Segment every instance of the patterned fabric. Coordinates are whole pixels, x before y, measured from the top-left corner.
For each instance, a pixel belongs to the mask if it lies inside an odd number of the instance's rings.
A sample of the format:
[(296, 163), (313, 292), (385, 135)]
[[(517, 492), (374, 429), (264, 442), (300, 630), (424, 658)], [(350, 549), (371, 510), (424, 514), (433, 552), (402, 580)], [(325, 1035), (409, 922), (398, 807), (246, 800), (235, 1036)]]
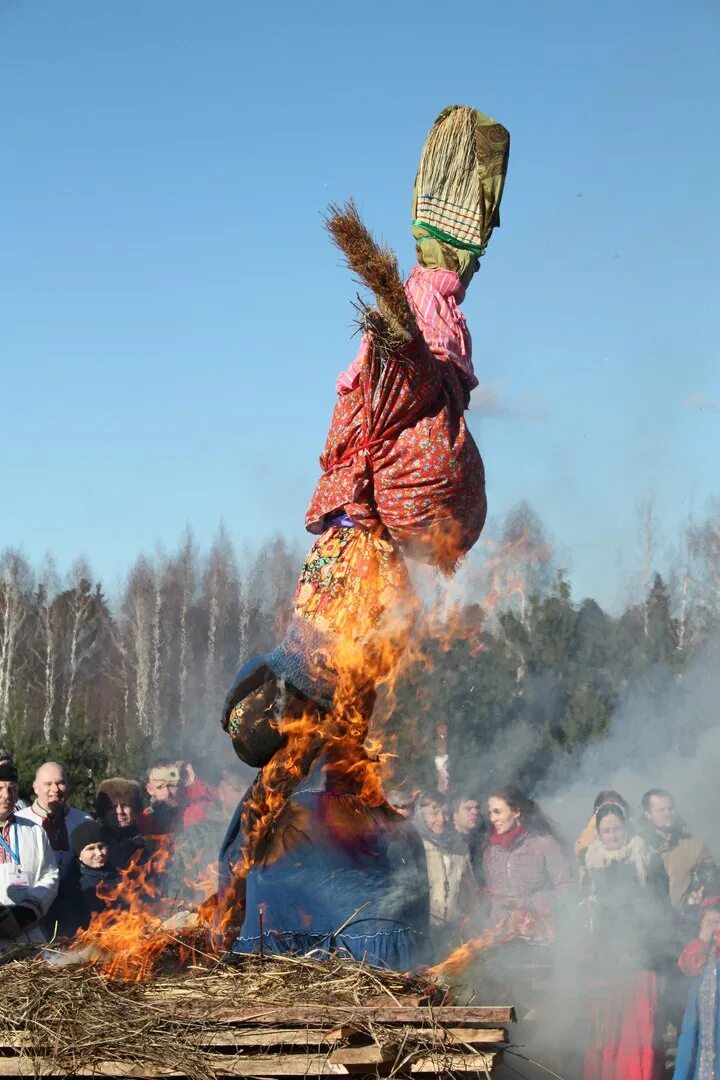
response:
[(470, 249), (480, 256), (488, 243), (493, 229), (499, 225), (499, 212), (508, 162), (510, 136), (505, 128), (488, 116), (466, 106), (451, 106), (441, 113), (430, 132), (423, 148), (414, 188), (412, 210), (414, 225), (423, 227), (440, 239), (460, 248)]
[(388, 611), (395, 610), (411, 597), (412, 591), (407, 570), (396, 545), (386, 535), (351, 527), (332, 527), (321, 535), (310, 550), (300, 575), (295, 596), (295, 616), (311, 621), (321, 631), (363, 640)]
[[(472, 363), (472, 342), (465, 318), (458, 306), (463, 302), (466, 290), (458, 274), (452, 270), (441, 268), (428, 268), (417, 264), (410, 273), (405, 289), (418, 326), (430, 350), (437, 359), (454, 363), (472, 391), (479, 384)], [(336, 390), (338, 394), (348, 392), (358, 385), (360, 373), (371, 349), (371, 339), (364, 335), (357, 356), (347, 370), (337, 377)]]
[[(14, 818), (12, 814), (1, 829), (0, 834), (8, 847), (12, 849), (11, 829)], [(0, 845), (0, 863), (10, 863), (14, 862), (13, 858), (9, 851), (4, 845)]]
[[(698, 971), (691, 985), (678, 1044), (675, 1072), (672, 1080), (717, 1080), (720, 1075), (720, 1027), (718, 1013), (718, 979), (720, 972), (717, 957), (713, 955)], [(696, 947), (691, 967), (694, 972), (701, 952), (707, 957), (707, 950)], [(689, 974), (691, 969), (682, 963), (683, 957), (687, 960), (688, 946), (681, 957), (681, 969)], [(703, 945), (699, 942), (690, 944)]]
[(480, 535), (486, 516), (484, 469), (480, 454), (462, 416), (468, 400), (468, 382), (455, 365), (433, 355), (420, 335), (406, 347), (390, 355), (382, 365), (376, 363), (371, 348), (363, 351), (359, 376), (353, 388), (339, 395), (321, 461), (322, 473), (305, 519), (309, 532), (322, 533), (326, 516), (343, 508), (360, 527), (373, 530), (383, 525), (404, 553), (451, 572)]

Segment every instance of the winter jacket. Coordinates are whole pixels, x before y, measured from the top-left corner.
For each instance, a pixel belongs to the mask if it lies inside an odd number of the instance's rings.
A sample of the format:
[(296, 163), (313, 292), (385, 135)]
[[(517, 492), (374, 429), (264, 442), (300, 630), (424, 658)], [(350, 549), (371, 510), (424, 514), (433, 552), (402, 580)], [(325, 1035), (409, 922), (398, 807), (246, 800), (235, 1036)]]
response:
[(687, 897), (694, 871), (701, 863), (714, 867), (715, 861), (711, 852), (700, 838), (691, 835), (681, 826), (667, 832), (655, 829), (648, 823), (643, 832), (643, 837), (652, 849), (659, 853), (665, 866), (669, 881), (670, 899), (674, 908), (679, 908)]
[(430, 922), (433, 927), (445, 926), (449, 923), (455, 923), (469, 914), (477, 895), (470, 856), (467, 844), (453, 832), (438, 837), (424, 827), (419, 819), (418, 829), (423, 841), (430, 891)]
[(134, 857), (137, 864), (145, 862), (150, 852), (150, 847), (135, 825), (119, 828), (102, 825), (102, 839), (108, 848), (108, 862), (118, 870), (124, 869)]
[(201, 780), (197, 779), (186, 787), (185, 795), (186, 803), (183, 813), (183, 828), (188, 829), (200, 824), (213, 809), (218, 801), (215, 790), (207, 786)]
[(3, 839), (19, 857), (19, 864), (4, 847), (0, 848), (0, 952), (15, 943), (46, 940), (39, 921), (49, 910), (58, 892), (59, 873), (54, 853), (43, 829), (19, 815), (14, 815), (2, 830)]
[(41, 827), (46, 833), (55, 854), (61, 878), (65, 875), (72, 863), (74, 855), (70, 841), (74, 829), (84, 821), (91, 820), (91, 816), (80, 809), (66, 805), (63, 817), (49, 816), (36, 799), (31, 806), (25, 809), (16, 811), (16, 818), (27, 820)]
[(84, 929), (89, 926), (92, 914), (104, 911), (108, 905), (107, 901), (97, 894), (98, 885), (108, 889), (120, 883), (120, 876), (114, 866), (108, 862), (102, 869), (94, 869), (86, 866), (74, 855), (73, 861), (61, 883), (58, 897), (52, 911), (57, 923), (57, 933), (59, 937), (71, 937), (80, 929)]
[(496, 926), (513, 913), (523, 911), (538, 915), (546, 926), (548, 936), (552, 936), (557, 900), (574, 887), (574, 881), (571, 862), (562, 846), (552, 835), (526, 832), (508, 847), (488, 843), (483, 854), (483, 869), (485, 877), (485, 891), (490, 903), (489, 926)]
[(655, 969), (677, 954), (675, 930), (668, 889), (668, 879), (660, 856), (651, 850), (640, 836), (634, 836), (619, 849), (607, 850), (598, 839), (591, 843), (586, 851), (584, 889), (588, 899), (590, 941), (597, 961), (601, 964), (629, 966), (639, 969)]

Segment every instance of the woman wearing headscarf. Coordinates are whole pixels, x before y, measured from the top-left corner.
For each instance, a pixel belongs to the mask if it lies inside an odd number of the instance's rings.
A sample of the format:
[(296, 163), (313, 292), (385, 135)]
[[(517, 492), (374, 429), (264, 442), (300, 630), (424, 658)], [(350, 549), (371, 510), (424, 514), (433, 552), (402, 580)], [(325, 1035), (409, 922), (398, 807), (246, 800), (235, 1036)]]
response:
[(595, 812), (596, 837), (586, 851), (584, 888), (587, 897), (592, 1036), (585, 1055), (584, 1080), (655, 1080), (663, 1071), (657, 1031), (658, 987), (657, 971), (672, 948), (672, 920), (667, 878), (661, 858), (650, 850), (642, 838), (631, 833), (625, 811), (618, 804), (606, 803)]
[(592, 815), (573, 846), (581, 876), (584, 872), (585, 855), (589, 846), (597, 837), (595, 822), (595, 815), (600, 808), (606, 805), (615, 805), (620, 806), (629, 823), (630, 819), (630, 806), (620, 793), (612, 789), (604, 789), (599, 792), (594, 801)]

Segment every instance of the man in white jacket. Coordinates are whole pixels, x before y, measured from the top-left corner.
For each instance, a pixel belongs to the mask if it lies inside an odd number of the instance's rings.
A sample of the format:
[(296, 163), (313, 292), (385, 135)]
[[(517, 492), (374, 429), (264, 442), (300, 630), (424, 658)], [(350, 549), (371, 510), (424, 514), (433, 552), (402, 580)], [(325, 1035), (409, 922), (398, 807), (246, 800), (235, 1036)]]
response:
[(59, 880), (57, 864), (49, 841), (43, 829), (14, 813), (18, 793), (17, 772), (11, 763), (0, 763), (0, 953), (14, 944), (34, 941), (42, 942), (46, 939), (39, 923), (57, 896)]
[(56, 856), (61, 877), (62, 879), (72, 863), (74, 855), (70, 841), (72, 833), (77, 826), (91, 817), (85, 812), (68, 804), (69, 785), (64, 767), (56, 762), (46, 762), (38, 768), (33, 785), (36, 798), (31, 806), (17, 812), (17, 817), (25, 819), (41, 827), (45, 833)]

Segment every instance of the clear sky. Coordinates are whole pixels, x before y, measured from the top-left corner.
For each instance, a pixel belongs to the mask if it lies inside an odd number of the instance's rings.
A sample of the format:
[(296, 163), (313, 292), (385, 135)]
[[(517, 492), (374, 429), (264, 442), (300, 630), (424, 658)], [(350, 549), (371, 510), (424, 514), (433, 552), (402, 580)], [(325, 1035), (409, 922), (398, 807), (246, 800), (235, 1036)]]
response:
[(207, 544), (222, 518), (240, 546), (281, 530), (298, 542), (333, 402), (334, 375), (352, 358), (352, 282), (323, 233), (319, 213), (328, 202), (354, 195), (368, 224), (394, 245), (406, 270), (413, 264), (408, 202), (422, 141), (440, 108), (455, 101), (474, 105), (507, 125), (513, 141), (501, 223), (465, 302), (486, 403), (470, 420), (486, 461), (491, 512), (498, 516), (522, 497), (534, 504), (570, 571), (578, 598), (589, 593), (609, 605), (637, 561), (635, 501), (653, 494), (666, 541), (720, 489), (720, 379), (718, 359), (720, 239), (718, 199), (720, 14), (715, 0), (635, 0), (481, 3), (245, 3), (229, 0), (0, 0), (0, 490), (0, 545), (21, 546), (36, 563), (49, 549), (63, 568), (82, 553), (112, 589), (141, 549), (176, 545), (187, 522)]

